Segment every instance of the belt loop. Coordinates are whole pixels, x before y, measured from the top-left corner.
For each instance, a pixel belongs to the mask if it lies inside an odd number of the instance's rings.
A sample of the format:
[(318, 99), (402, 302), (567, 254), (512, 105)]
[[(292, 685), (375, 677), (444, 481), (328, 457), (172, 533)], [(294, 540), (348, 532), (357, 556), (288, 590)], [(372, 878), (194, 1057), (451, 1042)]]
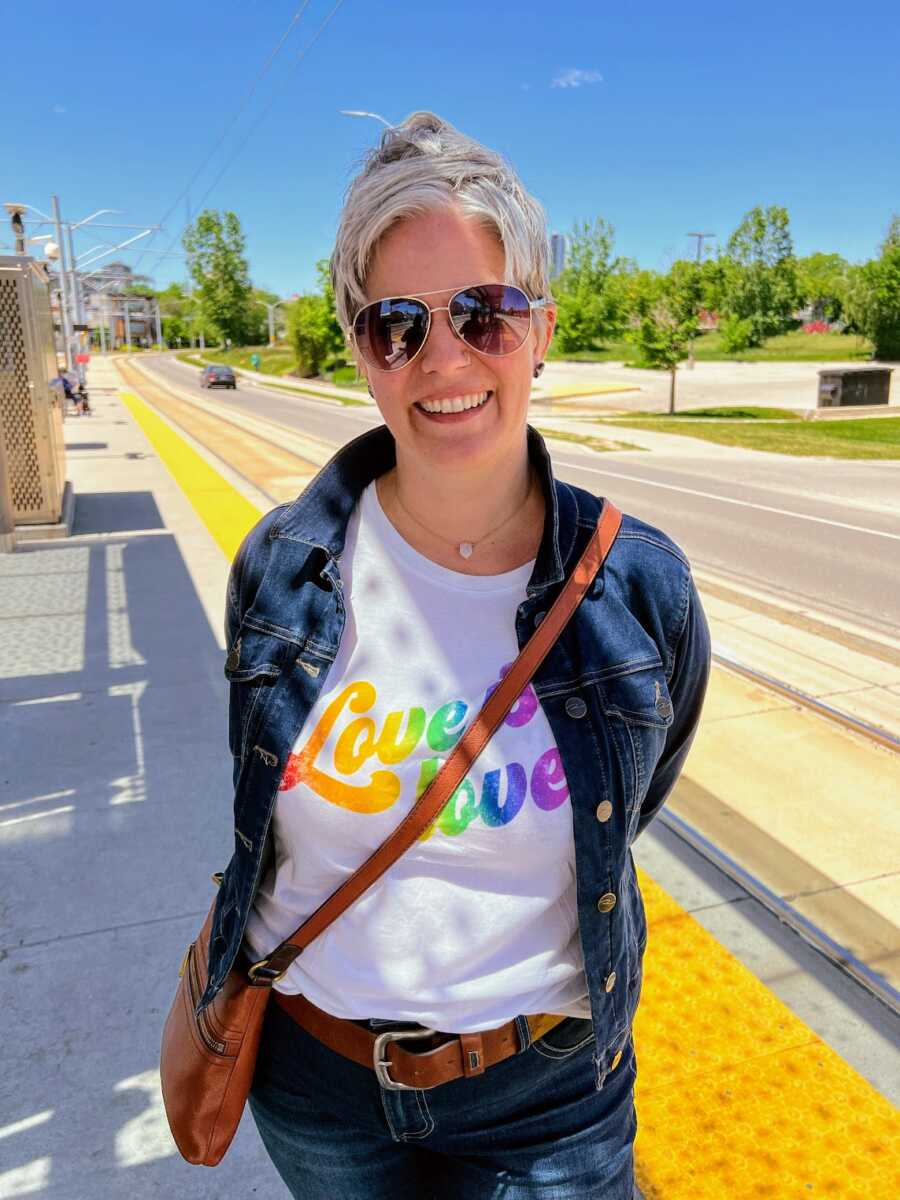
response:
[(478, 1033), (460, 1033), (458, 1036), (462, 1053), (462, 1060), (464, 1075), (470, 1077), (483, 1074), (486, 1069), (482, 1034)]
[(527, 1017), (520, 1014), (514, 1018), (519, 1039), (520, 1047), (520, 1052), (528, 1049), (532, 1043), (531, 1027)]

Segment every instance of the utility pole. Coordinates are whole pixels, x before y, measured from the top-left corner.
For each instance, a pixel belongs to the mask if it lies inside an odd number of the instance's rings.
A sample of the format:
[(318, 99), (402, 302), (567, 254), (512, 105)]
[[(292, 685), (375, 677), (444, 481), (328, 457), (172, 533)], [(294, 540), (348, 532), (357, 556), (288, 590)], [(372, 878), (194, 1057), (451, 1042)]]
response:
[(69, 302), (67, 280), (67, 264), (60, 207), (58, 197), (54, 194), (51, 198), (57, 244), (59, 248), (60, 308), (64, 347), (65, 366), (67, 370), (71, 370), (72, 365), (71, 346), (71, 331), (69, 317)]
[(704, 232), (689, 232), (686, 236), (697, 239), (696, 256), (696, 261), (698, 264), (702, 261), (703, 243), (705, 239), (717, 237), (714, 233)]
[(155, 307), (155, 315), (156, 337), (157, 343), (161, 350), (162, 344), (161, 315), (158, 300), (154, 301)]
[(128, 301), (124, 299), (123, 303), (125, 330), (125, 334), (127, 349), (127, 351), (130, 355), (131, 349), (131, 333), (129, 307)]

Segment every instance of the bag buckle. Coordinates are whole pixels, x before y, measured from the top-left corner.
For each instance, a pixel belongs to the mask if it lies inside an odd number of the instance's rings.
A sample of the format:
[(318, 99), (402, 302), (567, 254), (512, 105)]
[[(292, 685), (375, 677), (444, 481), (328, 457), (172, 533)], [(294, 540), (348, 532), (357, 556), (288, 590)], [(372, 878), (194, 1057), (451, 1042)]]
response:
[(278, 970), (270, 966), (270, 958), (265, 958), (253, 964), (247, 969), (247, 976), (251, 986), (270, 986), (282, 978), (288, 968)]
[(390, 1075), (390, 1063), (386, 1049), (390, 1043), (409, 1039), (421, 1039), (434, 1036), (436, 1032), (430, 1029), (424, 1028), (416, 1030), (389, 1030), (376, 1036), (373, 1051), (373, 1066), (378, 1081), (383, 1088), (393, 1091), (418, 1090), (414, 1086), (403, 1084), (393, 1080)]

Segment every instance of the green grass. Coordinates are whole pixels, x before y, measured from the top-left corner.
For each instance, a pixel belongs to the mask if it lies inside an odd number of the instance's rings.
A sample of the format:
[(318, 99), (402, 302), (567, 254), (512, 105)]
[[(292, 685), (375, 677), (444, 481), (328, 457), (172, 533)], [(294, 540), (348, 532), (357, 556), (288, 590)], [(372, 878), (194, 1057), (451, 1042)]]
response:
[[(797, 330), (767, 340), (762, 346), (737, 353), (727, 352), (722, 348), (721, 336), (716, 330), (702, 334), (694, 340), (694, 356), (697, 361), (737, 361), (741, 362), (810, 361), (871, 361), (873, 346), (867, 339), (849, 334), (827, 333), (808, 334)], [(627, 340), (621, 339), (592, 350), (564, 354), (552, 348), (548, 356), (551, 361), (578, 361), (589, 362), (620, 361), (630, 366), (638, 366), (635, 347)]]
[(732, 409), (713, 408), (672, 415), (642, 414), (596, 419), (600, 423), (696, 437), (719, 444), (797, 456), (822, 456), (845, 459), (900, 459), (900, 417), (836, 418), (807, 421), (790, 409), (748, 407)]

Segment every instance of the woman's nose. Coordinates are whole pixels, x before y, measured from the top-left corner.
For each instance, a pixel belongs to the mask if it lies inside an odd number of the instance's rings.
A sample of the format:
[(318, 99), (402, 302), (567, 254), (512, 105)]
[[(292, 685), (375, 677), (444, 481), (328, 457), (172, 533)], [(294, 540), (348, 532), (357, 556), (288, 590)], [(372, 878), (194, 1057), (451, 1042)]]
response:
[(447, 310), (432, 311), (430, 330), (419, 357), (422, 370), (431, 373), (451, 372), (468, 366), (471, 360), (467, 347), (459, 336), (454, 332)]

